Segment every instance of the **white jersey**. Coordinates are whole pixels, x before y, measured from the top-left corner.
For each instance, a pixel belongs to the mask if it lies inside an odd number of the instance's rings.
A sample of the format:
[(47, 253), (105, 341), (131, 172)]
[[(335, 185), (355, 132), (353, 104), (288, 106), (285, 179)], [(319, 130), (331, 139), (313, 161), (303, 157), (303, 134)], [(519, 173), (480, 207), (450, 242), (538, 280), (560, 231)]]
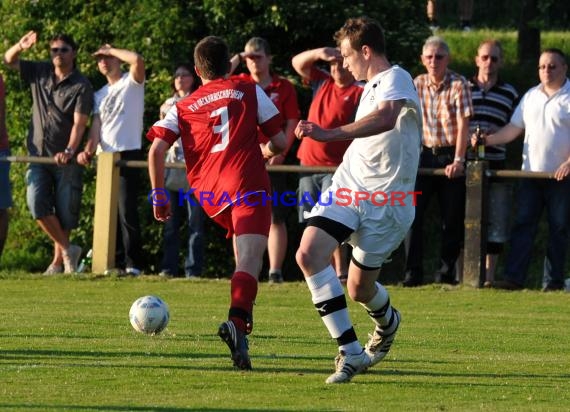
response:
[[(415, 212), (415, 198), (413, 194), (419, 161), (421, 142), (422, 121), (421, 106), (411, 76), (401, 68), (395, 66), (378, 74), (365, 85), (356, 116), (356, 121), (378, 109), (380, 101), (388, 101), (403, 100), (405, 103), (392, 130), (380, 134), (354, 140), (345, 153), (341, 164), (333, 176), (333, 183), (305, 218), (320, 216), (341, 223), (354, 231), (348, 241), (353, 247), (352, 255), (354, 260), (365, 266), (373, 268), (380, 267), (390, 255), (401, 243), (412, 224)], [(346, 196), (352, 192), (357, 192), (360, 199), (362, 195), (368, 195), (366, 200), (358, 202), (357, 197)], [(402, 202), (394, 200), (396, 195)]]
[(413, 191), (417, 173), (421, 144), (422, 118), (420, 101), (412, 79), (408, 72), (397, 66), (393, 67), (376, 75), (365, 86), (356, 115), (356, 121), (378, 109), (379, 103), (385, 101), (405, 100), (405, 104), (400, 113), (395, 126), (392, 130), (380, 134), (354, 140), (345, 153), (341, 164), (334, 175), (333, 179), (339, 187), (358, 191), (377, 192)]
[(567, 79), (564, 85), (555, 93), (551, 97), (544, 93), (542, 85), (536, 86), (527, 91), (512, 115), (510, 122), (514, 125), (525, 130), (522, 167), (522, 171), (555, 172), (570, 156), (570, 81)]
[(94, 113), (99, 115), (101, 120), (100, 149), (105, 152), (115, 152), (140, 149), (143, 129), (144, 101), (144, 83), (137, 83), (129, 73), (124, 73), (121, 79), (112, 85), (108, 84), (95, 93), (95, 106)]

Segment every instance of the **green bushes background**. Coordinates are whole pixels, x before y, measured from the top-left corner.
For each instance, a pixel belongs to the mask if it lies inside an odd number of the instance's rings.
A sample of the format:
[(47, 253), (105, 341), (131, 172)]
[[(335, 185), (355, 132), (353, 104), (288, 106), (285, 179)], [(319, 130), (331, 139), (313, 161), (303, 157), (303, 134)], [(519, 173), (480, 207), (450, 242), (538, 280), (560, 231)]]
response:
[[(297, 85), (303, 117), (310, 101), (310, 92), (301, 86), (290, 65), (291, 56), (301, 51), (324, 45), (333, 45), (332, 36), (347, 18), (365, 14), (380, 20), (386, 31), (389, 59), (409, 70), (414, 75), (422, 72), (418, 59), (423, 41), (430, 33), (425, 21), (425, 2), (421, 0), (395, 0), (342, 2), (338, 0), (311, 1), (219, 0), (157, 0), (90, 1), (78, 0), (4, 0), (0, 5), (0, 40), (2, 53), (30, 29), (39, 32), (39, 43), (20, 57), (25, 59), (44, 60), (49, 59), (48, 40), (55, 33), (64, 32), (72, 35), (80, 46), (77, 62), (79, 68), (91, 81), (97, 90), (104, 82), (90, 54), (104, 42), (135, 50), (144, 56), (147, 73), (145, 104), (145, 130), (158, 118), (158, 107), (170, 93), (171, 74), (177, 64), (190, 61), (194, 44), (205, 35), (216, 34), (225, 38), (234, 52), (240, 51), (251, 36), (261, 36), (269, 39), (274, 57), (273, 66), (277, 73), (287, 76)], [(469, 77), (473, 72), (473, 58), (478, 42), (487, 37), (499, 37), (504, 42), (507, 62), (503, 76), (523, 91), (536, 82), (535, 70), (521, 70), (516, 61), (516, 34), (517, 10), (501, 13), (500, 6), (487, 1), (476, 2), (475, 15), (488, 20), (488, 27), (507, 27), (504, 31), (485, 30), (468, 33), (442, 30), (441, 34), (450, 44), (453, 55), (452, 68)], [(24, 164), (13, 164), (11, 175), (15, 203), (12, 209), (9, 237), (0, 264), (1, 268), (40, 271), (47, 267), (51, 254), (51, 243), (31, 218), (25, 203)], [(0, 70), (5, 79), (7, 92), (7, 121), (12, 151), (16, 155), (26, 155), (25, 138), (31, 114), (31, 100), (28, 88), (19, 79), (18, 74), (2, 66)], [(146, 199), (147, 186), (146, 171), (141, 170), (144, 185), (139, 204), (148, 274), (155, 272), (161, 255), (161, 226), (153, 221), (151, 208)], [(207, 227), (207, 276), (223, 276), (230, 273), (232, 262), (231, 246), (223, 239), (223, 232), (211, 223)], [(95, 187), (95, 168), (91, 167), (85, 170), (81, 226), (72, 233), (73, 240), (88, 249), (92, 242), (92, 222)], [(569, 8), (547, 0), (541, 0), (544, 18), (539, 23), (543, 27), (563, 27)], [(557, 46), (569, 53), (568, 33), (543, 33), (543, 47)], [(455, 11), (449, 2), (441, 2), (441, 21), (452, 26)], [(296, 211), (292, 211), (289, 224), (292, 249), (298, 240), (299, 232), (296, 222)], [(291, 278), (300, 276), (289, 249), (285, 270)], [(482, 7), (487, 4), (499, 12), (490, 17)], [(296, 176), (290, 175), (291, 186), (296, 186)], [(143, 139), (143, 149), (148, 143)]]

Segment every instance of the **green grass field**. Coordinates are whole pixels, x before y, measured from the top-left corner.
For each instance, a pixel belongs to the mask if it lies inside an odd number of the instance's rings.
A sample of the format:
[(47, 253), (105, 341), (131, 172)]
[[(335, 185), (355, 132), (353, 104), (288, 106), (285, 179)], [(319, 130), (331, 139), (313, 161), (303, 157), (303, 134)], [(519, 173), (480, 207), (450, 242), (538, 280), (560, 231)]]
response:
[[(218, 323), (225, 320), (229, 298), (229, 280), (166, 280), (156, 277), (129, 279), (60, 276), (48, 278), (37, 275), (0, 273), (0, 409), (19, 411), (129, 411), (250, 410), (475, 411), (568, 411), (570, 400), (567, 385), (570, 379), (570, 327), (570, 293), (508, 292), (427, 286), (412, 290), (389, 286), (393, 304), (402, 312), (403, 322), (392, 350), (384, 362), (345, 385), (324, 385), (324, 380), (332, 372), (336, 346), (327, 333), (311, 303), (305, 284), (261, 285), (255, 312), (255, 330), (249, 341), (254, 372), (233, 371), (228, 350), (216, 335)], [(168, 301), (172, 319), (165, 333), (153, 337), (136, 333), (129, 324), (128, 311), (136, 297), (153, 293)], [(350, 304), (356, 331), (363, 343), (373, 326), (359, 305)]]

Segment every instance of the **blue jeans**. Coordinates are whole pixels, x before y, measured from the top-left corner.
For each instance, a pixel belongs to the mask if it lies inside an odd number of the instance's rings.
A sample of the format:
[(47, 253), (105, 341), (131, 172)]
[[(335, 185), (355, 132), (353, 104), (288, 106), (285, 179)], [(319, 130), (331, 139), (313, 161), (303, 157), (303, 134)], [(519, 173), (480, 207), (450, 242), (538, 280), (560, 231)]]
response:
[[(298, 203), (299, 223), (304, 223), (306, 219), (304, 218), (303, 214), (305, 211), (310, 212), (314, 204), (316, 204), (319, 198), (319, 194), (326, 191), (326, 189), (330, 187), (332, 183), (332, 173), (317, 173), (313, 174), (302, 174), (299, 180)], [(312, 203), (308, 201), (310, 196)]]
[(524, 179), (520, 182), (517, 197), (517, 210), (515, 220), (511, 234), (510, 249), (506, 262), (505, 273), (505, 279), (521, 286), (525, 283), (532, 253), (534, 249), (533, 245), (542, 212), (545, 208), (547, 212), (548, 230), (547, 252), (546, 258), (550, 265), (550, 286), (558, 287), (563, 286), (564, 278), (564, 268), (569, 236), (570, 202), (570, 180), (557, 181), (549, 179)]
[(195, 276), (200, 276), (203, 270), (204, 256), (204, 228), (205, 214), (201, 206), (196, 202), (195, 206), (185, 200), (181, 206), (178, 201), (179, 197), (179, 192), (170, 191), (171, 207), (172, 216), (165, 224), (163, 232), (163, 256), (161, 264), (161, 271), (173, 276), (178, 275), (178, 256), (181, 244), (180, 230), (185, 220), (187, 220), (188, 228), (188, 247), (187, 254), (185, 258), (184, 269), (186, 277)]
[(34, 164), (30, 164), (26, 173), (27, 193), (27, 201), (28, 207), (34, 219), (39, 219), (51, 215), (55, 215), (58, 219), (61, 225), (64, 230), (71, 230), (78, 226), (82, 192), (83, 185), (82, 181), (83, 167), (76, 165), (61, 166), (42, 164)]

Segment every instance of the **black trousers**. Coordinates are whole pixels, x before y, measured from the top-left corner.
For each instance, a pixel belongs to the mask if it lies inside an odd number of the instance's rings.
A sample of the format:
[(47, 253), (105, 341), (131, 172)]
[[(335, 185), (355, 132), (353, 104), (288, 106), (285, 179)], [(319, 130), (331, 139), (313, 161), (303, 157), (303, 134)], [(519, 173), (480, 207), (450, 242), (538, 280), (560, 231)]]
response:
[[(138, 198), (140, 186), (142, 180), (141, 169), (122, 167), (120, 169), (118, 205), (118, 216), (116, 250), (116, 267), (121, 268), (130, 267), (142, 269), (143, 263), (141, 235), (138, 211), (139, 202)], [(141, 150), (121, 151), (121, 160), (142, 160), (143, 156)]]
[[(436, 197), (440, 207), (440, 235), (441, 239), (440, 260), (450, 269), (443, 276), (454, 277), (454, 268), (464, 241), (465, 187), (465, 177), (450, 179), (444, 176), (418, 176), (414, 190), (421, 192), (417, 199), (416, 213), (409, 237), (409, 246), (406, 265), (407, 276), (422, 282), (424, 276), (423, 263), (423, 242), (425, 237), (424, 226), (425, 213), (432, 197)], [(449, 147), (437, 152), (424, 148), (420, 157), (420, 168), (443, 168), (453, 162), (455, 147)]]

